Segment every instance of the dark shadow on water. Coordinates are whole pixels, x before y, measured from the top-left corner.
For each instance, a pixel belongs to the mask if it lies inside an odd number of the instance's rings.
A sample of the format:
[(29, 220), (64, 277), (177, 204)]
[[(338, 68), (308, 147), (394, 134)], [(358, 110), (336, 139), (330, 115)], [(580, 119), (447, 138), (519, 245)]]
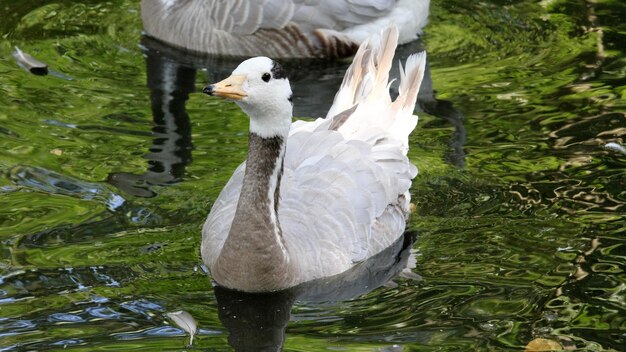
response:
[(138, 197), (152, 197), (157, 194), (151, 187), (174, 184), (182, 180), (186, 165), (191, 162), (192, 143), (191, 138), (191, 122), (185, 108), (189, 95), (194, 89), (196, 70), (183, 64), (170, 60), (154, 51), (146, 50), (147, 84), (150, 90), (151, 110), (154, 124), (152, 128), (153, 145), (145, 156), (148, 161), (147, 170), (142, 174), (136, 174), (125, 172), (114, 172), (109, 175), (107, 181), (126, 193)]
[(230, 290), (217, 286), (214, 291), (218, 302), (218, 317), (229, 333), (228, 342), (236, 351), (281, 351), (285, 338), (285, 330), (290, 318), (290, 310), (296, 299), (294, 291), (285, 291), (263, 294), (251, 294)]
[(417, 237), (414, 233), (406, 233), (384, 251), (359, 264), (352, 269), (339, 275), (306, 283), (291, 289), (277, 292), (252, 294), (232, 290), (217, 286), (214, 290), (218, 305), (218, 317), (229, 333), (228, 342), (237, 351), (281, 351), (285, 340), (285, 330), (290, 318), (291, 308), (296, 301), (313, 302), (333, 302), (353, 299), (388, 283), (404, 271), (408, 273), (411, 268), (406, 268), (409, 264), (410, 251)]

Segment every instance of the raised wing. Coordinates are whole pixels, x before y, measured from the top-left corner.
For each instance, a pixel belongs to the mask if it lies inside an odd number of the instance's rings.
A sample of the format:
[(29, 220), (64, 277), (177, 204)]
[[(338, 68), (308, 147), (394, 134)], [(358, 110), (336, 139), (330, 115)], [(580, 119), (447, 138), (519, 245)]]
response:
[[(411, 174), (389, 173), (381, 163), (397, 163), (409, 169), (408, 159), (401, 152), (384, 155), (384, 162), (373, 147), (362, 141), (345, 139), (338, 131), (299, 131), (296, 124), (288, 141), (284, 175), (281, 185), (281, 199), (279, 217), (285, 239), (295, 257), (302, 263), (302, 267), (318, 270), (314, 276), (327, 276), (346, 270), (354, 264), (386, 248), (401, 234), (405, 224), (404, 207), (400, 199), (410, 184)], [(405, 187), (399, 194), (398, 186), (404, 183)], [(384, 216), (385, 224), (378, 224)]]
[[(285, 243), (295, 242), (299, 244), (290, 249), (296, 252), (304, 248), (298, 257), (311, 261), (322, 260), (322, 256), (307, 257), (306, 248), (312, 248), (311, 240), (322, 246), (324, 262), (307, 263), (305, 267), (321, 268), (328, 264), (328, 253), (334, 253), (335, 266), (348, 265), (381, 251), (398, 237), (404, 228), (410, 198), (409, 187), (418, 170), (407, 159), (408, 137), (418, 121), (413, 114), (416, 98), (425, 68), (425, 54), (412, 55), (407, 61), (407, 71), (401, 69), (400, 95), (392, 103), (389, 93), (388, 75), (398, 38), (397, 28), (391, 27), (380, 36), (362, 45), (349, 69), (327, 117), (313, 122), (296, 122), (292, 127), (285, 159), (285, 168), (294, 172), (285, 175), (283, 201), (279, 214), (285, 237), (294, 234)], [(301, 234), (308, 229), (307, 236)]]

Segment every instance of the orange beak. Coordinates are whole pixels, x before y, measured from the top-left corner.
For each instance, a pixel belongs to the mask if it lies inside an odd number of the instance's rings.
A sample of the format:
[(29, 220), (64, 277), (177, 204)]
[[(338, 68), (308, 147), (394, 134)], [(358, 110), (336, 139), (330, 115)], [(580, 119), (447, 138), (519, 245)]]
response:
[(218, 96), (234, 100), (241, 100), (248, 95), (243, 91), (242, 86), (247, 76), (241, 75), (231, 75), (231, 76), (217, 83), (206, 86), (203, 90), (203, 93), (214, 96)]

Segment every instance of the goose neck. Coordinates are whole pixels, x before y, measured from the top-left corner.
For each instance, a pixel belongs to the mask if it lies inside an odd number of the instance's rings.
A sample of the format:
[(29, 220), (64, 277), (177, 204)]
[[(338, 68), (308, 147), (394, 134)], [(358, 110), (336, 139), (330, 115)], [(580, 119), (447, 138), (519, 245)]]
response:
[(283, 166), (286, 143), (286, 138), (282, 136), (267, 137), (263, 137), (253, 132), (249, 133), (248, 157), (246, 163), (246, 168), (241, 192), (236, 214), (239, 213), (245, 213), (250, 211), (261, 214), (263, 222), (262, 227), (270, 227), (274, 233), (280, 233), (280, 226), (278, 222), (278, 211), (280, 195), (280, 182), (283, 171)]
[(294, 280), (291, 260), (284, 242), (278, 216), (280, 186), (286, 142), (283, 136), (263, 137), (251, 132), (249, 139), (249, 149), (241, 192), (230, 231), (212, 273), (217, 282), (225, 286), (246, 291), (263, 291), (280, 289), (291, 286)]

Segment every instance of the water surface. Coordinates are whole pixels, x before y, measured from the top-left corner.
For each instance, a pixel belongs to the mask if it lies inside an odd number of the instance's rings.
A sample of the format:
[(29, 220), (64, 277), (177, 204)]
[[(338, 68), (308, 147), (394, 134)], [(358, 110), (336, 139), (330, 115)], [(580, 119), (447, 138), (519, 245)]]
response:
[[(418, 127), (411, 137), (410, 158), (421, 170), (411, 189), (416, 208), (408, 227), (416, 267), (388, 284), (351, 299), (304, 300), (288, 295), (260, 298), (268, 310), (255, 325), (274, 332), (286, 351), (399, 351), (520, 350), (534, 338), (546, 338), (585, 350), (616, 351), (626, 347), (625, 265), (626, 155), (603, 147), (610, 142), (625, 144), (626, 118), (626, 4), (617, 0), (577, 1), (432, 1), (430, 22), (422, 42), (397, 49), (400, 57), (425, 47), (428, 52), (431, 79), (420, 97)], [(193, 344), (195, 349), (229, 350), (229, 330), (241, 321), (221, 311), (219, 302), (242, 302), (248, 299), (215, 289), (199, 265), (200, 227), (218, 193), (247, 152), (247, 119), (234, 104), (197, 94), (205, 84), (224, 77), (239, 60), (205, 60), (179, 56), (142, 40), (139, 7), (136, 1), (45, 1), (21, 0), (0, 3), (0, 215), (0, 350), (184, 350), (189, 338), (165, 316), (168, 311), (186, 310), (196, 318), (200, 331)], [(348, 63), (290, 64), (298, 117), (324, 116)], [(16, 45), (51, 67), (48, 76), (31, 75), (18, 66), (10, 55)], [(257, 296), (249, 304), (234, 307), (260, 306)]]

